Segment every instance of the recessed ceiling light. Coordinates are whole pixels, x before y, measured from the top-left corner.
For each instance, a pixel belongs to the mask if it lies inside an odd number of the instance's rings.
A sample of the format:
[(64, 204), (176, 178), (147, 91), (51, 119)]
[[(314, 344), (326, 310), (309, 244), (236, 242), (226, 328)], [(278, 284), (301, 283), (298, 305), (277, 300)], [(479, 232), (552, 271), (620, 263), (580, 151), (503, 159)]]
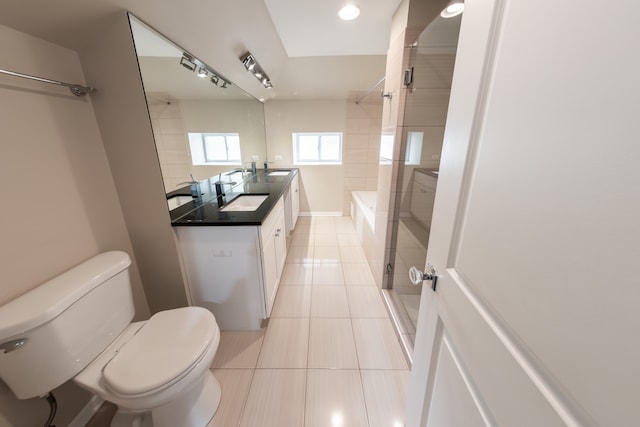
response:
[(452, 0), (445, 9), (443, 9), (440, 15), (444, 18), (451, 18), (463, 13), (464, 9), (464, 2), (461, 0)]
[(360, 9), (356, 6), (352, 4), (350, 4), (343, 7), (343, 8), (338, 11), (338, 15), (341, 19), (346, 20), (352, 20), (358, 17), (360, 13)]

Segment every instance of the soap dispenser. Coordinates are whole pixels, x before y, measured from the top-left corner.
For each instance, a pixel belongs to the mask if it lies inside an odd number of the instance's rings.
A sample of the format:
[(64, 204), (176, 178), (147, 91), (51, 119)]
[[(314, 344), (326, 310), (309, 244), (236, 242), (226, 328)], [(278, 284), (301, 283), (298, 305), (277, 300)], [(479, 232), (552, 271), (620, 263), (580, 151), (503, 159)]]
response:
[(254, 159), (251, 163), (251, 166), (252, 174), (255, 176), (257, 172), (256, 169), (256, 163)]

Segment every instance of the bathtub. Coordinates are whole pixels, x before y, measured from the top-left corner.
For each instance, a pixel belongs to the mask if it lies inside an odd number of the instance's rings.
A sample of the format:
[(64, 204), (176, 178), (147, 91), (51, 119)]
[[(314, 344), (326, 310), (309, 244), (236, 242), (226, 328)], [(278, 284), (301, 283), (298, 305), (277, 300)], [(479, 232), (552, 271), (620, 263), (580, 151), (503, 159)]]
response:
[(377, 196), (376, 191), (352, 191), (352, 198), (350, 210), (351, 216), (361, 241), (362, 242), (365, 223), (372, 233), (375, 229), (375, 222), (376, 202)]

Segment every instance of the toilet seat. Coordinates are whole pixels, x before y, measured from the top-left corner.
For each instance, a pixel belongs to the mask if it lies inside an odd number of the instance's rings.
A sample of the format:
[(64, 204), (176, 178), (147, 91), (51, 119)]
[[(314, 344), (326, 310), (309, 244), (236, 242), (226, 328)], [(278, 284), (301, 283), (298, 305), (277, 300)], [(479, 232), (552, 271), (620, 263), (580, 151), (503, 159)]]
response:
[(189, 307), (160, 312), (151, 317), (103, 368), (102, 376), (105, 386), (114, 394), (124, 397), (138, 396), (153, 392), (158, 392), (172, 385), (188, 374), (204, 356), (213, 341), (217, 339), (219, 332), (214, 319), (207, 310), (197, 307)]

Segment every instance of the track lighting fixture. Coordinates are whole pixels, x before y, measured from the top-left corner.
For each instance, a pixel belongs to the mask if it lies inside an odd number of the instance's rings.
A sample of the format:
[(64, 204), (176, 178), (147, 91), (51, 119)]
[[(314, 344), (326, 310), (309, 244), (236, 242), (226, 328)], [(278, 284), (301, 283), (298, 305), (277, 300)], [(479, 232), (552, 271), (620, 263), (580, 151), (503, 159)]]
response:
[(186, 54), (184, 54), (180, 60), (180, 64), (190, 71), (195, 71), (196, 67), (196, 65), (192, 57), (191, 57)]
[(205, 78), (208, 77), (209, 73), (207, 69), (201, 67), (198, 69), (197, 76), (201, 78)]
[(209, 78), (210, 81), (216, 86), (224, 89), (230, 86), (232, 84), (230, 82), (218, 75), (210, 69), (203, 63), (185, 52), (180, 60), (180, 64), (187, 69), (192, 72), (196, 72), (197, 76), (203, 79)]
[(264, 71), (257, 62), (254, 57), (250, 52), (247, 52), (239, 58), (245, 67), (246, 70), (259, 80), (264, 87), (268, 89), (273, 87), (273, 86), (269, 78)]

